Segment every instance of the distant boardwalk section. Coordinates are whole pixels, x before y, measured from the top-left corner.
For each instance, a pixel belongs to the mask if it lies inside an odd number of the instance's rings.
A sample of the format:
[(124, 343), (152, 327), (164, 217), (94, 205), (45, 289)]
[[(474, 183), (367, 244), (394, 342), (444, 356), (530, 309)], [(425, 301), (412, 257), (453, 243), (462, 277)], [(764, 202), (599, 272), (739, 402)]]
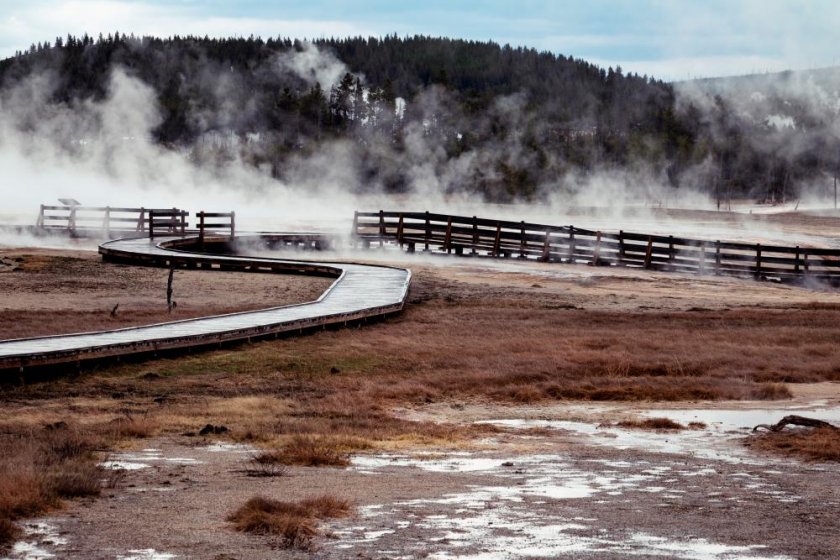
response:
[(336, 277), (335, 281), (319, 299), (313, 302), (275, 308), (108, 331), (0, 341), (0, 370), (14, 370), (18, 371), (57, 364), (72, 364), (112, 357), (147, 354), (182, 348), (209, 346), (226, 342), (246, 340), (384, 316), (402, 311), (411, 279), (410, 270), (380, 266), (233, 256), (193, 252), (191, 248), (198, 245), (198, 237), (188, 235), (161, 237), (151, 240), (147, 237), (111, 241), (100, 245), (100, 252), (105, 260), (159, 266), (306, 274)]

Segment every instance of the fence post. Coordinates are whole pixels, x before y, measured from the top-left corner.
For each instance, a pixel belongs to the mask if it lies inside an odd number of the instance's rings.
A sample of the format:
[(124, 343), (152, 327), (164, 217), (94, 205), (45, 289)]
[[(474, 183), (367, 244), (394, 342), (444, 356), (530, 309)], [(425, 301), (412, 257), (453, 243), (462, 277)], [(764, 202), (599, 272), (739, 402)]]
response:
[(136, 225), (136, 231), (144, 232), (146, 228), (145, 225), (145, 208), (141, 207), (139, 216), (138, 221)]
[(800, 247), (796, 245), (795, 249), (795, 253), (794, 272), (799, 274), (800, 270)]
[(448, 220), (447, 227), (444, 244), (447, 254), (451, 254), (451, 240), (452, 220), (452, 216), (449, 216)]
[(397, 239), (401, 250), (403, 247), (404, 225), (404, 218), (403, 213), (399, 213), (399, 219), (397, 233)]
[(669, 239), (668, 258), (669, 264), (670, 266), (673, 262), (675, 258), (674, 246), (673, 235), (669, 235)]
[[(380, 209), (379, 214), (379, 235), (382, 239), (385, 235), (385, 234), (384, 211)], [(381, 239), (380, 239), (380, 242), (382, 243), (385, 242)]]
[(235, 220), (235, 211), (231, 211), (230, 222), (230, 231), (231, 229), (230, 238), (232, 240), (234, 240), (235, 236), (236, 227)]
[(431, 235), (430, 222), (429, 211), (425, 211), (425, 247), (424, 249), (427, 253), (429, 250), (429, 244)]
[(522, 259), (526, 258), (525, 252), (526, 248), (525, 224), (524, 220), (520, 222), (520, 248), (519, 252), (520, 252), (519, 258)]
[(501, 230), (500, 222), (497, 222), (496, 233), (494, 242), (493, 257), (499, 257), (500, 255)]
[(625, 257), (624, 233), (621, 229), (620, 229), (619, 236), (619, 245), (618, 264), (620, 265), (624, 263)]
[(568, 260), (569, 263), (573, 263), (574, 261), (575, 241), (574, 226), (569, 226), (569, 237)]
[(551, 258), (550, 248), (550, 241), (551, 229), (547, 227), (545, 234), (544, 246), (543, 247), (542, 261), (546, 262), (550, 262)]
[(698, 265), (698, 273), (703, 276), (705, 273), (706, 246), (704, 241), (701, 241), (700, 248), (700, 257)]
[(154, 210), (150, 208), (149, 213), (149, 237), (150, 239), (154, 239), (154, 231), (155, 227), (154, 218)]
[(591, 266), (598, 266), (600, 259), (600, 250), (601, 238), (602, 234), (600, 231), (596, 231), (596, 237), (595, 246), (593, 252), (593, 258), (591, 262)]
[(68, 217), (68, 228), (71, 232), (75, 232), (76, 226), (75, 220), (76, 218), (76, 205), (70, 208), (70, 213)]
[(809, 271), (809, 269), (808, 253), (806, 249), (803, 253), (803, 275), (807, 275)]
[(755, 278), (760, 280), (761, 274), (761, 245), (756, 243), (756, 263)]
[(471, 253), (473, 256), (477, 253), (476, 249), (478, 242), (478, 234), (477, 217), (473, 215), (473, 233)]
[(358, 235), (358, 212), (357, 209), (354, 213), (351, 234), (351, 238), (353, 242), (354, 249), (356, 245), (356, 239)]
[(103, 221), (103, 229), (105, 233), (105, 236), (110, 238), (110, 206), (105, 206), (105, 213)]
[(647, 246), (644, 263), (644, 268), (649, 269), (651, 265), (652, 256), (653, 244), (652, 236), (649, 236)]
[(205, 227), (205, 213), (203, 210), (198, 213), (199, 247), (202, 252), (204, 249)]
[(716, 240), (715, 257), (715, 274), (718, 275), (720, 274), (721, 262), (721, 255), (720, 240)]
[(169, 222), (169, 233), (175, 233), (177, 230), (178, 208), (173, 207), (171, 211)]
[(38, 217), (36, 221), (36, 227), (41, 228), (43, 228), (44, 224), (44, 205), (42, 204), (41, 203)]

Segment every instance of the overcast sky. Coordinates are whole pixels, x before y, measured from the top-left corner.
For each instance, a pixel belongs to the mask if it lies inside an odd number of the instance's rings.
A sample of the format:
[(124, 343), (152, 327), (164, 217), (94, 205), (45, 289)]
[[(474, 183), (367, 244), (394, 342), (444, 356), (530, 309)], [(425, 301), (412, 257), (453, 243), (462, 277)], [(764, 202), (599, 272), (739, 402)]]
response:
[(299, 38), (420, 34), (510, 43), (585, 59), (605, 67), (620, 65), (624, 70), (671, 80), (830, 66), (840, 63), (840, 2), (829, 0), (694, 0), (671, 0), (483, 1), (431, 0), (419, 1), (324, 1), (288, 2), (280, 0), (0, 0), (0, 57), (10, 56), (37, 41), (54, 41), (56, 36), (108, 33), (116, 31), (141, 35), (279, 36)]

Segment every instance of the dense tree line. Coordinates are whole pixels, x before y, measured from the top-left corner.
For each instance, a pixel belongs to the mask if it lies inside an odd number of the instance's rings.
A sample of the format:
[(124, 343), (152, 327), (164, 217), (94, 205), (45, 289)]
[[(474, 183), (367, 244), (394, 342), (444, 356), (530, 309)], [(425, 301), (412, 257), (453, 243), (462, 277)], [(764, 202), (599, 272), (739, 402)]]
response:
[(39, 44), (0, 62), (0, 90), (11, 88), (33, 74), (49, 73), (51, 103), (69, 105), (86, 99), (101, 100), (107, 96), (111, 69), (118, 67), (154, 88), (162, 116), (153, 131), (157, 143), (189, 152), (196, 161), (209, 164), (234, 155), (283, 177), (293, 157), (313, 154), (328, 141), (349, 141), (358, 159), (361, 184), (376, 184), (394, 192), (412, 188), (415, 169), (426, 164), (444, 189), (476, 191), (493, 200), (531, 199), (566, 187), (563, 180), (605, 170), (630, 171), (676, 188), (687, 182), (719, 196), (753, 196), (768, 199), (793, 198), (799, 185), (821, 181), (834, 174), (838, 164), (837, 104), (818, 107), (797, 99), (791, 88), (775, 88), (764, 98), (745, 104), (743, 94), (758, 85), (749, 81), (737, 93), (716, 83), (674, 85), (552, 53), (492, 43), (425, 37), (322, 39), (309, 44), (290, 39), (172, 37), (167, 39), (116, 34), (94, 38), (70, 36)]

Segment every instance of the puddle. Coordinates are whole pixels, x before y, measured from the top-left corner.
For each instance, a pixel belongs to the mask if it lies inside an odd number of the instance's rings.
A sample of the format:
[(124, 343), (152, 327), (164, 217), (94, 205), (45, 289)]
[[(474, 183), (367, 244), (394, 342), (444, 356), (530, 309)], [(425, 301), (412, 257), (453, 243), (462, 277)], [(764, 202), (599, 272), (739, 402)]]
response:
[[(648, 431), (628, 429), (616, 427), (599, 427), (596, 423), (556, 420), (536, 420), (503, 419), (478, 422), (517, 429), (524, 429), (533, 427), (565, 430), (585, 436), (588, 443), (610, 447), (621, 450), (636, 449), (651, 452), (688, 455), (699, 458), (738, 463), (765, 464), (773, 460), (753, 456), (735, 440), (740, 439), (744, 434), (730, 434), (714, 427), (698, 430), (666, 431)], [(669, 411), (648, 411), (648, 415), (673, 417)]]
[(154, 549), (143, 549), (139, 550), (131, 550), (125, 555), (118, 555), (115, 560), (172, 560), (178, 557), (174, 554), (159, 552)]
[(57, 527), (43, 521), (28, 521), (20, 524), (24, 533), (24, 537), (13, 545), (8, 555), (1, 560), (44, 560), (57, 557), (55, 550), (67, 544), (67, 540), (59, 535)]
[(775, 424), (785, 416), (792, 414), (811, 417), (840, 425), (840, 407), (834, 407), (814, 408), (814, 402), (808, 405), (793, 406), (782, 409), (739, 409), (735, 410), (717, 409), (673, 409), (651, 410), (646, 411), (642, 414), (651, 417), (666, 417), (684, 424), (691, 422), (702, 422), (716, 431), (745, 430), (750, 430), (758, 424)]
[[(706, 464), (690, 466), (684, 460), (640, 461), (616, 461), (601, 459), (574, 460), (559, 454), (494, 457), (463, 453), (437, 458), (416, 458), (404, 454), (355, 457), (352, 464), (358, 472), (374, 473), (396, 469), (410, 469), (438, 473), (487, 474), (486, 484), (468, 486), (466, 491), (434, 497), (361, 507), (358, 512), (363, 523), (333, 528), (334, 546), (348, 556), (358, 549), (380, 555), (398, 551), (400, 557), (413, 557), (423, 551), (424, 557), (480, 559), (576, 556), (582, 554), (620, 554), (632, 556), (664, 556), (689, 560), (788, 560), (783, 556), (765, 555), (761, 545), (730, 545), (697, 538), (673, 538), (625, 528), (607, 534), (589, 508), (586, 517), (572, 515), (565, 519), (560, 512), (599, 503), (624, 508), (647, 499), (653, 507), (669, 507), (688, 499), (704, 499), (708, 502), (742, 500), (737, 494), (759, 493), (781, 503), (800, 500), (764, 478), (765, 473), (720, 472)], [(568, 509), (557, 504), (572, 501)]]
[(196, 459), (188, 457), (165, 457), (159, 449), (145, 449), (141, 451), (133, 453), (130, 452), (113, 454), (109, 459), (100, 463), (104, 468), (115, 470), (136, 470), (148, 468), (154, 463), (165, 463), (182, 465), (201, 464), (202, 462)]

